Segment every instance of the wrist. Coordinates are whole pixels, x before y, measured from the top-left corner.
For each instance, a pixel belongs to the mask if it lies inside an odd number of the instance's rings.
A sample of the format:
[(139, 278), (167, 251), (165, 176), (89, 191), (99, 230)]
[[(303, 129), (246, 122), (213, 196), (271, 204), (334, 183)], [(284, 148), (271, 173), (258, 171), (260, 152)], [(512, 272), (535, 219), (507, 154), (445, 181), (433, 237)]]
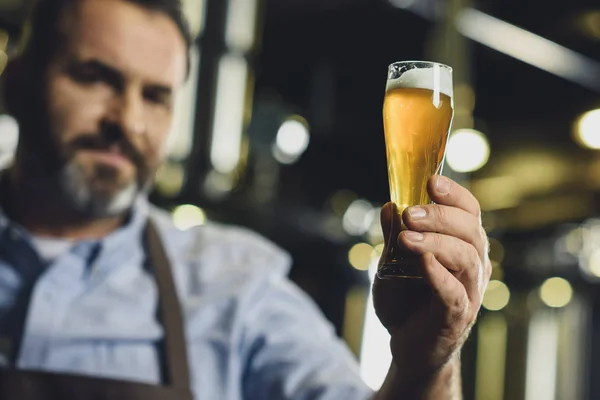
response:
[(428, 368), (424, 366), (408, 365), (400, 365), (393, 361), (385, 381), (382, 387), (375, 398), (377, 400), (396, 399), (400, 398), (408, 400), (457, 400), (462, 398), (460, 373), (460, 362), (459, 355), (455, 354), (447, 363), (440, 367), (436, 368)]
[(393, 359), (392, 364), (396, 367), (397, 373), (406, 377), (409, 382), (419, 382), (426, 383), (437, 380), (442, 379), (446, 377), (450, 378), (458, 367), (460, 367), (460, 352), (456, 351), (444, 362), (440, 364), (436, 362), (435, 364), (427, 363), (425, 357), (422, 359), (422, 363), (418, 361), (409, 362)]

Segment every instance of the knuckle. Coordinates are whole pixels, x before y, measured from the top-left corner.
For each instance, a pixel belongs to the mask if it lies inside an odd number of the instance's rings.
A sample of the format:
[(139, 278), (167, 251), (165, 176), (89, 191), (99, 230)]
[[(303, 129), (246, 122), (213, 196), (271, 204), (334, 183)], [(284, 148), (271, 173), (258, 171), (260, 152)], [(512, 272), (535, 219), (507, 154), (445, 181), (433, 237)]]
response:
[(469, 262), (468, 263), (469, 265), (478, 269), (481, 269), (481, 261), (479, 253), (477, 249), (473, 246), (468, 246), (469, 250), (468, 251)]
[(464, 261), (463, 266), (461, 272), (465, 274), (465, 277), (478, 286), (476, 287), (481, 287), (485, 278), (488, 274), (480, 257), (478, 250), (473, 246), (468, 246), (468, 247), (463, 254), (466, 254), (466, 258)]
[(490, 244), (489, 239), (487, 233), (485, 229), (482, 225), (479, 225), (479, 238), (482, 243), (484, 243), (485, 247), (485, 251), (486, 255), (488, 253), (490, 248)]
[(469, 300), (466, 294), (461, 297), (457, 297), (452, 303), (448, 304), (448, 317), (449, 321), (453, 324), (457, 324), (461, 322), (466, 321), (469, 317)]
[(435, 217), (438, 221), (440, 224), (444, 225), (448, 224), (449, 220), (448, 210), (446, 207), (437, 205), (433, 207)]
[(465, 200), (467, 200), (473, 204), (474, 210), (479, 216), (481, 219), (482, 212), (480, 203), (476, 196), (469, 190), (465, 188), (466, 198)]
[(488, 258), (486, 261), (484, 271), (485, 269), (485, 274), (486, 280), (490, 281), (488, 280), (491, 278), (493, 270), (493, 267), (491, 262)]
[(487, 254), (489, 250), (489, 242), (486, 231), (480, 224), (475, 222), (469, 225), (468, 236), (465, 237), (465, 241), (474, 246), (482, 253), (479, 254)]
[(482, 221), (483, 219), (483, 213), (481, 207), (481, 205), (477, 199), (473, 194), (469, 192), (473, 199), (474, 199), (475, 211), (478, 216), (479, 220)]
[(423, 263), (428, 266), (433, 266), (433, 265), (435, 261), (435, 256), (431, 253), (424, 253), (422, 257)]
[(443, 249), (445, 244), (442, 236), (438, 234), (428, 234), (430, 242), (433, 250), (440, 251), (438, 250)]

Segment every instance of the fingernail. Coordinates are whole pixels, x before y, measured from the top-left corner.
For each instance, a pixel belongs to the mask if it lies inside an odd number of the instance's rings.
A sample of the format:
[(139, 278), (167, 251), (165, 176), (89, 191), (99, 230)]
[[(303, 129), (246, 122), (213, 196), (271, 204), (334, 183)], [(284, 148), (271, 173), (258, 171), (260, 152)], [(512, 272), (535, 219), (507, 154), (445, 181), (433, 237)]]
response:
[(436, 189), (438, 193), (445, 195), (449, 193), (450, 191), (450, 181), (446, 178), (442, 176), (437, 177), (436, 185)]
[(421, 233), (412, 231), (405, 231), (404, 234), (408, 240), (415, 242), (423, 241), (424, 237)]
[(426, 217), (427, 213), (425, 209), (420, 207), (410, 207), (408, 211), (410, 218), (415, 220), (420, 219)]

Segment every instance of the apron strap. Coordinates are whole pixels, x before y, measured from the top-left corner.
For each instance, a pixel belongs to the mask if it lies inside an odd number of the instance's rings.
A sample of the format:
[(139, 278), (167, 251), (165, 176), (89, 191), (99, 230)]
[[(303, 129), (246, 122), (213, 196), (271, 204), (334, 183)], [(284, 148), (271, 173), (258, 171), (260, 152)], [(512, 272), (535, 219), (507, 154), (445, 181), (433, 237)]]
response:
[(164, 383), (176, 387), (190, 389), (190, 380), (186, 347), (186, 341), (181, 306), (173, 279), (171, 266), (161, 239), (155, 224), (149, 219), (145, 229), (145, 235), (146, 245), (149, 252), (149, 262), (155, 273), (159, 296), (159, 319), (162, 323), (164, 328), (163, 349), (162, 354), (164, 359), (162, 363)]

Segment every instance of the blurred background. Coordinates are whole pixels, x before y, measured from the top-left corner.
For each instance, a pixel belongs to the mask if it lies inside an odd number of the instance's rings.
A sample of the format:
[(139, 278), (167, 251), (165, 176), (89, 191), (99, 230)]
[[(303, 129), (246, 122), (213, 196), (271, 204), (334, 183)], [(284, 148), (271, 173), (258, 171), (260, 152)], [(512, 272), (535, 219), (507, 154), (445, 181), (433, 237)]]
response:
[[(158, 175), (152, 201), (172, 211), (175, 223), (182, 229), (214, 221), (244, 225), (267, 236), (292, 254), (295, 262), (290, 277), (312, 296), (359, 359), (364, 379), (376, 389), (381, 383), (390, 361), (387, 335), (373, 313), (368, 292), (374, 264), (383, 248), (378, 209), (389, 197), (381, 112), (388, 64), (394, 61), (424, 59), (447, 63), (454, 68), (455, 117), (444, 173), (470, 188), (482, 204), (484, 224), (491, 237), (491, 257), (495, 266), (482, 313), (463, 354), (465, 398), (483, 400), (600, 399), (600, 344), (600, 46), (600, 4), (595, 0), (212, 0), (186, 0), (185, 7), (197, 37), (192, 76), (181, 96), (170, 143), (169, 160)], [(0, 71), (18, 47), (28, 0), (0, 0)], [(10, 163), (19, 129), (12, 117), (0, 114), (0, 164)]]

